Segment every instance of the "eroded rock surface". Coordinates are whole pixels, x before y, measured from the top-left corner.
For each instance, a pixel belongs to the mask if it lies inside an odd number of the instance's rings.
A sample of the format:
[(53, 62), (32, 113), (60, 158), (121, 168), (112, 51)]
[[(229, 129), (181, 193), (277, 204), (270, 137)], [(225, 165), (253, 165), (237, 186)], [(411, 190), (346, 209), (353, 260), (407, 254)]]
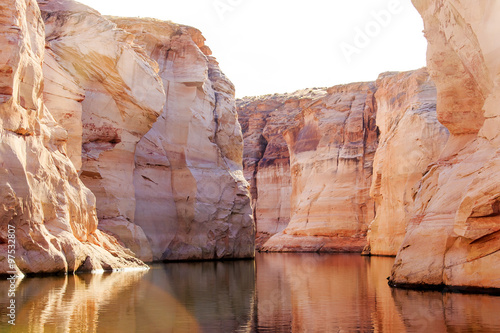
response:
[[(137, 143), (149, 130), (161, 111), (165, 97), (162, 82), (156, 73), (157, 65), (133, 42), (134, 36), (120, 29), (91, 8), (69, 0), (39, 1), (46, 28), (46, 39), (47, 47), (50, 51), (46, 67), (48, 72), (61, 73), (78, 84), (84, 92), (85, 97), (81, 103), (82, 109), (80, 119), (77, 112), (73, 114), (73, 119), (60, 124), (74, 126), (81, 119), (82, 136), (81, 145), (82, 164), (80, 177), (97, 197), (97, 210), (99, 221), (99, 228), (115, 235), (140, 258), (150, 262), (152, 256), (147, 239), (142, 229), (134, 224), (135, 206), (135, 190), (133, 176), (135, 165), (135, 152)], [(69, 103), (74, 104), (74, 98), (68, 97), (65, 88), (63, 93), (50, 95), (56, 100), (51, 103), (62, 107)], [(53, 87), (65, 81), (50, 82)], [(54, 58), (59, 67), (54, 66), (51, 58)], [(76, 142), (69, 147), (78, 149)], [(66, 113), (71, 113), (71, 109), (66, 109)], [(67, 126), (68, 132), (73, 129)]]
[[(134, 258), (131, 252), (120, 246), (117, 240), (97, 229), (98, 222), (96, 212), (94, 195), (80, 180), (76, 170), (69, 158), (66, 148), (68, 133), (59, 126), (43, 102), (43, 83), (42, 60), (44, 56), (45, 42), (44, 24), (37, 3), (32, 0), (5, 0), (0, 5), (0, 44), (2, 48), (0, 55), (0, 264), (0, 274), (12, 271), (26, 273), (40, 273), (73, 272), (79, 270), (116, 269), (130, 267), (146, 267), (141, 261)], [(14, 263), (8, 261), (8, 241), (15, 239)], [(74, 94), (80, 94), (80, 90), (74, 89)]]
[(373, 178), (370, 195), (376, 200), (376, 219), (371, 223), (368, 236), (369, 242), (369, 247), (366, 252), (375, 255), (386, 255), (395, 256), (402, 243), (413, 208), (413, 200), (414, 190), (430, 163), (436, 161), (448, 139), (448, 132), (445, 127), (438, 122), (436, 111), (436, 89), (425, 68), (415, 71), (400, 73), (383, 73), (377, 81), (377, 91), (375, 95), (377, 106), (377, 126), (380, 132), (379, 143), (375, 157), (373, 168)]
[(144, 47), (146, 53), (158, 63), (159, 71), (166, 93), (166, 103), (160, 116), (152, 128), (139, 142), (135, 155), (134, 181), (136, 202), (135, 224), (143, 229), (151, 247), (153, 260), (240, 258), (254, 257), (254, 226), (248, 184), (243, 177), (242, 158), (243, 143), (234, 103), (234, 86), (220, 70), (208, 47), (204, 45), (204, 39), (200, 32), (194, 28), (151, 19), (109, 18), (121, 27), (134, 35), (136, 43)]
[(430, 165), (417, 191), (415, 201), (415, 212), (409, 224), (406, 236), (396, 259), (391, 278), (392, 285), (444, 285), (463, 287), (500, 288), (498, 273), (500, 269), (500, 133), (500, 51), (497, 37), (500, 30), (500, 3), (494, 0), (472, 1), (436, 0), (432, 1), (414, 0), (414, 4), (424, 19), (425, 33), (429, 43), (427, 60), (431, 75), (437, 86), (438, 96), (437, 112), (439, 121), (447, 127), (451, 134), (450, 138), (438, 161)]
[(258, 250), (273, 235), (285, 229), (290, 220), (291, 212), (290, 208), (292, 188), (292, 180), (290, 170), (290, 158), (288, 146), (283, 135), (285, 130), (298, 122), (294, 119), (301, 111), (303, 107), (312, 101), (312, 99), (325, 93), (323, 89), (311, 89), (299, 91), (293, 94), (279, 94), (256, 97), (249, 97), (237, 101), (238, 114), (244, 135), (244, 150), (243, 163), (245, 176), (251, 186), (254, 213), (257, 229), (256, 246)]
[[(266, 117), (266, 126), (274, 126), (269, 130), (265, 126), (261, 135), (269, 142), (257, 168), (257, 200), (256, 209), (258, 231), (277, 233), (266, 242), (262, 248), (266, 251), (361, 251), (366, 244), (366, 234), (368, 227), (374, 216), (374, 202), (369, 196), (373, 158), (377, 144), (377, 133), (375, 122), (374, 94), (376, 90), (375, 83), (356, 83), (324, 89), (318, 89), (295, 93), (280, 106)], [(260, 174), (266, 175), (270, 169), (273, 177), (277, 177), (281, 171), (279, 166), (287, 163), (283, 145), (283, 140), (290, 155), (290, 166), (291, 192), (279, 190), (280, 183), (267, 181)], [(285, 203), (290, 192), (290, 222), (285, 226), (280, 224), (282, 214), (287, 214), (286, 210), (266, 209), (269, 202), (265, 195), (262, 200), (261, 189), (264, 194), (269, 186), (273, 192), (274, 202)], [(251, 101), (240, 102), (240, 113), (249, 113), (249, 123), (254, 116), (259, 117), (271, 103), (266, 100), (259, 102), (263, 105), (259, 113), (259, 105)], [(256, 165), (251, 159), (257, 159), (259, 155), (249, 151), (247, 167)], [(259, 133), (249, 127), (245, 137), (258, 137)], [(267, 218), (261, 228), (260, 223), (263, 215)], [(263, 214), (259, 215), (260, 205), (264, 206)], [(279, 143), (271, 146), (269, 138)], [(249, 170), (247, 174), (255, 174), (255, 170)], [(273, 137), (266, 133), (274, 133)]]

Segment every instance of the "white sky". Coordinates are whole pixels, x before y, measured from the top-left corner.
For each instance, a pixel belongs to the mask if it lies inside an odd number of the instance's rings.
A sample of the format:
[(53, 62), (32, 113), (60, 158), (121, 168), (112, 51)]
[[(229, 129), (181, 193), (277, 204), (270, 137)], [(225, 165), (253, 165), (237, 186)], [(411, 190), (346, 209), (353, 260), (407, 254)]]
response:
[[(140, 17), (152, 17), (192, 26), (201, 30), (225, 74), (232, 80), (236, 87), (236, 97), (288, 92), (305, 88), (320, 87), (353, 82), (375, 80), (380, 72), (412, 70), (425, 66), (426, 42), (422, 34), (423, 27), (422, 20), (409, 0), (139, 0), (80, 0), (105, 15)], [(375, 19), (373, 13), (389, 13), (389, 17), (382, 15), (382, 24)], [(367, 29), (370, 36), (360, 37), (359, 32)], [(345, 57), (345, 52), (350, 53), (350, 61)]]

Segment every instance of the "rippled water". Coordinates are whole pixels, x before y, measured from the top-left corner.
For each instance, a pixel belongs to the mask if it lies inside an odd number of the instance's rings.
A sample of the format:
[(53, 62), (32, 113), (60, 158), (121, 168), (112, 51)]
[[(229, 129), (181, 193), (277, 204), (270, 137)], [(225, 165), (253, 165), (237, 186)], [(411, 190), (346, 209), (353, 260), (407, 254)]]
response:
[[(255, 261), (176, 263), (156, 265), (148, 272), (137, 272), (23, 279), (16, 288), (16, 326), (7, 325), (7, 292), (0, 294), (1, 332), (234, 332), (475, 332), (500, 332), (500, 297), (400, 290), (388, 288), (386, 277), (390, 274), (393, 258), (367, 258), (356, 255), (294, 254), (259, 254)], [(6, 281), (0, 281), (0, 289), (6, 291), (8, 286)]]

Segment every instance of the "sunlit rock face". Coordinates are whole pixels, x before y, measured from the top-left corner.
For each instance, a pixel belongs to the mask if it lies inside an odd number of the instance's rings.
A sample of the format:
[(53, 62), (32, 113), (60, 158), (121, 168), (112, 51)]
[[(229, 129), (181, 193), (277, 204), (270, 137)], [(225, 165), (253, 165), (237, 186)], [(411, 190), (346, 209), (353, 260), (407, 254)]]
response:
[(462, 287), (500, 287), (498, 276), (500, 268), (500, 131), (500, 50), (497, 37), (500, 31), (500, 2), (492, 0), (480, 1), (428, 1), (413, 0), (414, 4), (423, 17), (426, 35), (429, 45), (427, 58), (431, 76), (436, 83), (438, 94), (437, 115), (440, 120), (452, 134), (438, 161), (430, 165), (417, 190), (415, 201), (415, 210), (394, 266), (391, 281), (393, 285), (408, 284), (452, 285)]
[[(26, 273), (43, 273), (72, 272), (79, 270), (113, 269), (131, 267), (146, 267), (142, 262), (132, 257), (132, 253), (120, 246), (114, 238), (98, 230), (94, 195), (81, 182), (66, 147), (69, 136), (65, 129), (59, 126), (44, 103), (42, 62), (45, 50), (44, 27), (41, 14), (36, 2), (29, 0), (4, 0), (0, 5), (0, 106), (0, 226), (0, 273), (4, 274), (11, 271)], [(15, 253), (7, 246), (12, 243), (15, 235)], [(79, 88), (70, 91), (81, 98)], [(8, 254), (13, 255), (15, 263), (8, 261)]]
[(109, 18), (115, 23), (135, 36), (135, 43), (142, 46), (147, 54), (158, 63), (159, 71), (165, 90), (165, 106), (159, 118), (139, 142), (135, 154), (134, 184), (136, 201), (135, 214), (135, 224), (143, 229), (151, 247), (153, 260), (214, 259), (225, 258), (246, 258), (254, 256), (254, 225), (248, 185), (243, 176), (242, 165), (243, 140), (234, 102), (234, 86), (220, 70), (208, 47), (204, 45), (204, 39), (200, 32), (194, 28), (151, 19)]
[[(57, 110), (63, 108), (65, 112), (57, 117), (70, 133), (74, 127), (81, 127), (82, 140), (71, 140), (70, 149), (75, 149), (74, 158), (81, 154), (82, 158), (80, 179), (96, 194), (99, 228), (115, 235), (139, 257), (145, 260), (151, 260), (152, 254), (146, 237), (140, 227), (133, 224), (135, 211), (135, 190), (133, 178), (136, 145), (152, 126), (162, 109), (165, 97), (162, 83), (156, 72), (156, 64), (148, 58), (144, 51), (132, 43), (133, 36), (120, 29), (92, 9), (73, 1), (39, 1), (46, 29), (46, 46), (49, 50), (45, 68), (51, 79), (46, 90)], [(61, 89), (60, 85), (68, 82), (68, 89)], [(80, 87), (80, 91), (73, 86), (76, 81)], [(81, 102), (81, 111), (77, 108), (76, 102)]]
[[(281, 144), (268, 145), (257, 167), (257, 229), (269, 233), (277, 233), (266, 242), (262, 249), (268, 251), (361, 251), (366, 244), (366, 231), (374, 216), (374, 202), (369, 196), (373, 159), (377, 143), (377, 132), (375, 124), (375, 114), (374, 95), (376, 88), (374, 83), (357, 83), (324, 89), (309, 90), (295, 93), (268, 116), (266, 125), (274, 126), (269, 130), (265, 126), (261, 135), (269, 142), (273, 139)], [(284, 140), (289, 152), (290, 172), (291, 191), (279, 191), (280, 182), (260, 182), (271, 169), (273, 177), (277, 177), (282, 171), (279, 166), (286, 163), (287, 154), (282, 153), (284, 146), (279, 140)], [(263, 200), (260, 192), (265, 193), (267, 188), (280, 194), (279, 201), (275, 198), (275, 208), (290, 198), (290, 212), (288, 225), (281, 224), (281, 214), (285, 215), (288, 210), (266, 209), (269, 204), (265, 195)], [(259, 210), (262, 200), (264, 208), (262, 212), (266, 219), (261, 228)], [(259, 136), (249, 125), (246, 136)], [(253, 113), (246, 111), (251, 121), (254, 114), (259, 114), (258, 104)], [(240, 110), (246, 106), (240, 102)], [(249, 153), (249, 158), (257, 158)], [(275, 137), (266, 134), (273, 133)]]
[(304, 106), (310, 103), (316, 97), (324, 95), (324, 89), (311, 89), (297, 92), (293, 94), (272, 95), (257, 97), (249, 97), (237, 100), (237, 107), (240, 121), (244, 135), (244, 146), (243, 163), (245, 176), (251, 186), (254, 213), (257, 229), (256, 249), (260, 249), (265, 242), (273, 235), (285, 229), (289, 222), (291, 213), (290, 208), (292, 188), (292, 182), (290, 170), (290, 156), (288, 146), (283, 135), (286, 129), (298, 123), (295, 118)]
[(373, 178), (370, 195), (376, 200), (376, 219), (371, 223), (368, 236), (369, 242), (369, 247), (366, 252), (375, 255), (388, 255), (395, 256), (401, 245), (413, 207), (413, 197), (415, 188), (425, 172), (429, 163), (436, 161), (448, 138), (448, 132), (444, 126), (439, 123), (436, 112), (436, 89), (425, 68), (415, 71), (400, 73), (383, 73), (377, 81), (377, 93), (375, 94), (377, 106), (377, 126), (380, 132), (379, 143), (375, 157), (373, 168)]

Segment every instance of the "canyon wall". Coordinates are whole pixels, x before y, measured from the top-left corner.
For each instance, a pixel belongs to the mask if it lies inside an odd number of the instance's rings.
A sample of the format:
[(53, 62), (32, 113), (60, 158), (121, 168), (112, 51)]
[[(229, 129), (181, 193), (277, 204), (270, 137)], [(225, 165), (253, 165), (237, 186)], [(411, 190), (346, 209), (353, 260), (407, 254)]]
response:
[[(160, 21), (115, 19), (135, 33), (127, 32), (91, 8), (71, 0), (35, 1), (3, 1), (0, 25), (2, 30), (0, 132), (0, 177), (2, 213), (0, 217), (0, 245), (3, 250), (0, 260), (0, 272), (46, 273), (120, 269), (130, 267), (148, 267), (140, 261), (192, 259), (239, 258), (254, 256), (254, 227), (248, 185), (242, 173), (242, 138), (234, 103), (234, 87), (220, 70), (200, 32), (193, 28)], [(15, 259), (9, 260), (7, 253), (16, 236)]]
[[(377, 144), (374, 101), (375, 83), (356, 83), (324, 89), (303, 90), (288, 96), (267, 96), (260, 102), (250, 99), (239, 101), (239, 112), (247, 121), (242, 121), (246, 137), (253, 138), (245, 148), (247, 176), (254, 176), (257, 189), (256, 214), (258, 231), (272, 236), (261, 248), (266, 251), (361, 251), (366, 244), (366, 231), (374, 216), (374, 202), (369, 196), (373, 159)], [(261, 141), (265, 143), (250, 149), (249, 144)], [(275, 181), (283, 174), (290, 178), (285, 181)], [(280, 102), (276, 110), (269, 110), (269, 106), (274, 107), (276, 102)], [(265, 127), (257, 130), (257, 123)], [(256, 159), (261, 158), (255, 168)], [(263, 194), (270, 190), (272, 194)]]
[[(48, 55), (46, 71), (53, 78), (47, 88), (53, 97), (46, 101), (65, 110), (58, 121), (69, 131), (80, 123), (83, 139), (74, 138), (74, 160), (81, 154), (81, 179), (96, 194), (99, 228), (116, 237), (139, 258), (145, 261), (252, 257), (254, 250), (254, 227), (248, 189), (242, 173), (242, 139), (234, 104), (234, 88), (231, 82), (223, 75), (199, 31), (193, 28), (152, 19), (105, 18), (92, 9), (72, 1), (39, 2), (46, 25)], [(71, 89), (57, 90), (61, 82), (66, 82)], [(60, 76), (69, 77), (66, 81)]]
[(134, 180), (136, 204), (134, 223), (142, 228), (147, 236), (154, 260), (216, 259), (253, 257), (255, 232), (248, 184), (244, 178), (242, 167), (243, 140), (234, 102), (234, 86), (220, 70), (208, 47), (204, 45), (204, 39), (200, 32), (194, 28), (151, 19), (110, 18), (121, 28), (133, 33), (136, 43), (142, 46), (147, 54), (158, 63), (159, 71), (166, 93), (165, 105), (159, 118), (139, 142), (135, 154)]
[[(414, 191), (430, 163), (437, 160), (448, 139), (448, 131), (436, 118), (436, 88), (425, 68), (416, 71), (382, 73), (376, 82), (346, 85), (324, 89), (311, 89), (289, 94), (245, 98), (237, 102), (245, 140), (244, 159), (245, 174), (252, 186), (257, 229), (257, 249), (269, 251), (360, 251), (365, 244), (365, 254), (395, 256), (403, 240), (412, 213)], [(368, 244), (365, 237), (368, 229)]]
[(257, 228), (256, 243), (256, 248), (260, 249), (265, 242), (273, 235), (285, 229), (290, 220), (291, 212), (290, 208), (292, 188), (292, 182), (290, 170), (290, 158), (288, 146), (284, 138), (283, 133), (287, 128), (296, 124), (295, 117), (301, 112), (302, 108), (316, 98), (325, 94), (325, 89), (311, 89), (299, 91), (293, 94), (279, 94), (256, 97), (248, 97), (237, 101), (238, 114), (244, 135), (244, 148), (243, 163), (246, 180), (251, 184), (251, 191), (255, 219)]
[(406, 227), (412, 214), (414, 189), (424, 174), (429, 164), (437, 159), (448, 139), (448, 130), (438, 122), (436, 112), (436, 89), (425, 68), (416, 71), (397, 73), (382, 73), (377, 81), (377, 91), (375, 95), (377, 106), (377, 126), (380, 133), (379, 142), (373, 166), (373, 179), (370, 194), (376, 203), (376, 215), (368, 233), (369, 247), (365, 250), (366, 254), (395, 256), (400, 247), (406, 232)]
[(51, 80), (47, 82), (46, 94), (51, 98), (46, 101), (58, 110), (56, 120), (75, 136), (70, 137), (70, 148), (74, 149), (73, 160), (81, 156), (81, 170), (80, 177), (85, 184), (97, 196), (97, 211), (100, 229), (115, 235), (142, 260), (151, 261), (152, 257), (148, 242), (142, 229), (133, 224), (135, 212), (135, 190), (133, 182), (136, 145), (152, 126), (163, 106), (165, 97), (162, 83), (156, 72), (156, 64), (138, 47), (132, 43), (133, 36), (120, 29), (91, 8), (72, 1), (59, 0), (38, 2), (45, 22), (47, 52), (45, 70)]
[(291, 208), (292, 213), (289, 224), (283, 232), (275, 235), (262, 248), (269, 251), (318, 251), (331, 252), (360, 251), (366, 244), (366, 234), (369, 224), (374, 218), (375, 208), (373, 200), (369, 196), (373, 160), (377, 144), (377, 131), (375, 123), (375, 114), (374, 95), (376, 88), (374, 83), (355, 83), (327, 89), (325, 96), (315, 99), (303, 108), (297, 118), (298, 124), (290, 127), (283, 133), (290, 152), (290, 159), (292, 183)]
[[(134, 267), (146, 267), (141, 261), (134, 258), (131, 252), (119, 245), (117, 240), (97, 229), (96, 198), (80, 181), (77, 171), (68, 156), (76, 160), (75, 155), (68, 154), (66, 142), (71, 139), (66, 130), (59, 126), (50, 111), (44, 104), (44, 78), (42, 67), (45, 49), (45, 39), (44, 25), (37, 3), (32, 0), (6, 0), (0, 4), (0, 43), (2, 47), (0, 58), (0, 204), (2, 208), (0, 216), (0, 275), (8, 272), (27, 273), (45, 273), (85, 271)], [(69, 92), (81, 99), (81, 90), (68, 86)], [(69, 144), (70, 149), (76, 146)]]
[(500, 2), (492, 0), (487, 1), (413, 0), (414, 4), (423, 17), (428, 45), (427, 60), (432, 78), (436, 84), (438, 93), (437, 112), (439, 121), (450, 131), (450, 139), (437, 161), (429, 166), (416, 192), (415, 199), (415, 211), (408, 226), (406, 235), (395, 262), (390, 282), (393, 286), (412, 285), (448, 285), (458, 287), (500, 288), (498, 273), (500, 266), (500, 131), (500, 89), (500, 51), (498, 44)]

